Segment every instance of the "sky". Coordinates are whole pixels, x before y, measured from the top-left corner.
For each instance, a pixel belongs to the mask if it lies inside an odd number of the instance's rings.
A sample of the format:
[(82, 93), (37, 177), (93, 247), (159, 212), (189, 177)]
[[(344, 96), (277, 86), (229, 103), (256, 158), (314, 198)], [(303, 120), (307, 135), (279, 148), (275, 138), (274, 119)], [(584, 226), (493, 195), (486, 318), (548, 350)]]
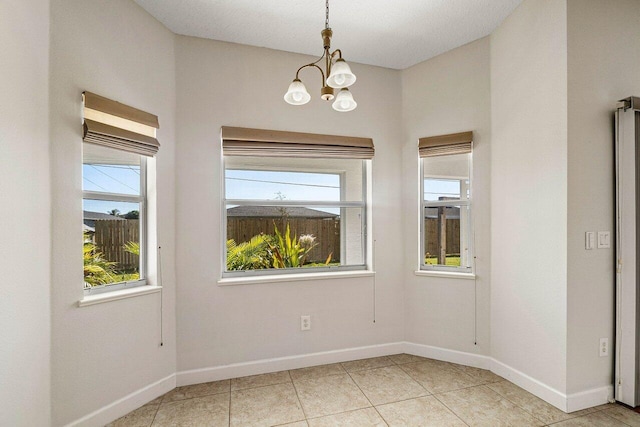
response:
[[(340, 178), (339, 174), (268, 171), (227, 170), (225, 183), (227, 199), (260, 200), (319, 201), (340, 202)], [(83, 190), (87, 191), (106, 192), (134, 195), (140, 194), (140, 170), (139, 166), (121, 165), (95, 165), (83, 164)], [(133, 210), (139, 210), (139, 204), (119, 202), (84, 200), (83, 209), (88, 211), (106, 213), (116, 208), (123, 214)]]
[[(134, 195), (138, 195), (140, 191), (140, 167), (127, 165), (93, 165), (83, 164), (83, 190), (87, 191), (106, 192)], [(83, 210), (95, 212), (106, 213), (114, 209), (118, 209), (122, 214), (135, 210), (139, 210), (139, 203), (111, 202), (88, 200), (84, 199), (83, 202)]]
[[(317, 201), (340, 202), (340, 178), (339, 174), (271, 171), (251, 171), (230, 169), (226, 171), (225, 187), (227, 199), (258, 200)], [(84, 164), (83, 169), (83, 187), (84, 191), (108, 192), (132, 195), (140, 194), (140, 168), (136, 165), (102, 165)], [(426, 200), (436, 200), (441, 196), (451, 197), (459, 194), (460, 188), (458, 180), (434, 179), (425, 179), (424, 191)], [(138, 203), (113, 202), (84, 200), (83, 209), (88, 211), (106, 213), (116, 208), (123, 214), (133, 210), (139, 210)]]
[(272, 200), (326, 201), (340, 202), (340, 178), (339, 174), (269, 171), (227, 170), (225, 183), (227, 199)]

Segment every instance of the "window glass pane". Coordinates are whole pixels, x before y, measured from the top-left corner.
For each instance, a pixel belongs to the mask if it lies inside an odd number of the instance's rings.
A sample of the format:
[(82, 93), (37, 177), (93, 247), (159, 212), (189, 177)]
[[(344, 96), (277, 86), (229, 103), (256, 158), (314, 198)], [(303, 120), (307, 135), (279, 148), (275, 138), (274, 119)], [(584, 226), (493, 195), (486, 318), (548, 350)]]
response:
[(424, 264), (431, 265), (443, 265), (457, 267), (471, 267), (470, 257), (469, 212), (469, 206), (452, 205), (441, 207), (424, 207), (424, 238)]
[[(319, 207), (259, 206), (237, 206), (227, 205), (227, 271), (268, 269), (317, 267), (364, 264), (364, 241), (363, 230), (364, 208)], [(287, 227), (289, 231), (287, 240)]]
[(423, 158), (424, 183), (423, 188), (424, 192), (423, 196), (425, 201), (433, 201), (469, 199), (469, 172), (470, 154), (457, 154), (459, 155), (440, 156)]
[(424, 200), (429, 201), (454, 200), (460, 200), (461, 184), (460, 180), (437, 179), (429, 178), (425, 178), (424, 183)]
[(83, 145), (83, 190), (86, 191), (133, 195), (140, 195), (141, 172), (140, 167), (141, 157), (140, 155), (87, 143)]
[(323, 159), (258, 158), (237, 156), (225, 157), (225, 199), (256, 200), (321, 201), (363, 201), (363, 161), (356, 159)]
[(337, 174), (251, 170), (232, 170), (226, 169), (225, 184), (227, 199), (278, 200), (305, 200), (340, 201), (340, 176)]
[(110, 201), (83, 199), (83, 238), (84, 276), (85, 284), (92, 286), (140, 279), (140, 222), (139, 218), (140, 204)]

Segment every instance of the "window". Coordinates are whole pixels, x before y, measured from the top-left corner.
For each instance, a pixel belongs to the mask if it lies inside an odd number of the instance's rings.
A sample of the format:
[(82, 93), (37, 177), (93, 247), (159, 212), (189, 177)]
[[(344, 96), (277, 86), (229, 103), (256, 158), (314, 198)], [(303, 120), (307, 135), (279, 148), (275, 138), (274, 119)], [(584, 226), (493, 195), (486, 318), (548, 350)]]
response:
[(83, 146), (83, 248), (85, 288), (90, 294), (106, 287), (110, 290), (141, 285), (145, 284), (146, 263), (145, 259), (146, 189), (146, 157), (137, 154), (86, 143)]
[(83, 92), (84, 103), (82, 184), (83, 194), (83, 257), (85, 294), (93, 294), (143, 285), (147, 283), (147, 187), (148, 182), (147, 169), (148, 157), (153, 157), (160, 147), (155, 135), (159, 126), (158, 117), (89, 92)]
[(471, 225), (471, 139), (467, 145), (454, 147), (449, 143), (436, 146), (431, 138), (432, 144), (428, 146), (426, 138), (421, 140), (420, 150), (421, 154), (421, 214), (420, 266), (422, 270), (433, 270), (467, 272), (472, 272), (473, 244)]
[[(343, 151), (338, 158), (316, 152), (304, 151), (305, 156), (298, 155), (294, 157), (276, 155), (268, 156), (247, 155), (225, 148), (224, 165), (224, 198), (223, 202), (225, 239), (223, 277), (362, 269), (366, 269), (366, 217), (367, 169), (370, 161), (365, 158), (349, 158)], [(301, 144), (296, 142), (296, 150), (300, 150)], [(278, 154), (285, 154), (280, 146)]]

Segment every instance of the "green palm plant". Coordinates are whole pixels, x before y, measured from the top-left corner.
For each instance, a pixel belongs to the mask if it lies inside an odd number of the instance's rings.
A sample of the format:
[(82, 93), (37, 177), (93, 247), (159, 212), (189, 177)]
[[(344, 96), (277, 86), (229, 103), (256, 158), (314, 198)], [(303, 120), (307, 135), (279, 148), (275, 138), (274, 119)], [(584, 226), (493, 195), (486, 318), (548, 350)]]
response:
[(272, 263), (269, 251), (269, 243), (271, 236), (261, 234), (252, 237), (249, 242), (244, 242), (237, 244), (233, 238), (226, 241), (227, 255), (227, 270), (249, 270), (270, 268)]
[(123, 245), (125, 251), (138, 256), (140, 255), (140, 246), (139, 242), (131, 241), (130, 241)]
[(103, 285), (104, 284), (114, 282), (115, 270), (115, 263), (104, 259), (102, 253), (98, 251), (96, 246), (91, 239), (89, 233), (84, 232), (83, 252), (84, 270), (84, 281), (91, 286)]

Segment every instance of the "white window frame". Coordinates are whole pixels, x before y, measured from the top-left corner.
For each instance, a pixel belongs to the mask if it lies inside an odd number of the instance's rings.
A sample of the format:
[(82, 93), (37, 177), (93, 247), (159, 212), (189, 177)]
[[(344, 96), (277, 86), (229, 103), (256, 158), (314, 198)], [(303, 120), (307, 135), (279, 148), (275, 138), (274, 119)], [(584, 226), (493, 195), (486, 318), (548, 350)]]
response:
[[(321, 201), (241, 199), (226, 199), (226, 159), (224, 155), (222, 159), (221, 200), (221, 233), (222, 237), (221, 264), (221, 279), (291, 274), (308, 274), (368, 270), (368, 252), (368, 207), (367, 203), (368, 185), (367, 175), (371, 164), (371, 160), (362, 160), (362, 194), (361, 201), (350, 202), (346, 201)], [(344, 218), (345, 208), (360, 208), (362, 213), (361, 230), (362, 264), (357, 264), (321, 267), (289, 268), (278, 268), (247, 270), (227, 271), (227, 251), (226, 247), (227, 237), (227, 205), (248, 206), (308, 207), (340, 208), (340, 217)], [(262, 167), (257, 165), (245, 168), (233, 167), (228, 170), (282, 171), (280, 172), (322, 173), (340, 175), (340, 196), (342, 200), (345, 196), (345, 171), (326, 169), (322, 170), (297, 167)], [(346, 257), (346, 249), (345, 244), (346, 234), (345, 229), (346, 225), (345, 221), (341, 221), (341, 239), (340, 243), (341, 257)]]
[(139, 215), (140, 233), (139, 280), (118, 282), (84, 288), (84, 296), (93, 295), (125, 289), (133, 288), (147, 285), (147, 268), (148, 264), (147, 231), (147, 157), (140, 154), (140, 195), (131, 195), (119, 193), (114, 193), (90, 191), (83, 190), (81, 199), (86, 200), (126, 202), (139, 203)]
[[(426, 201), (424, 195), (425, 168), (424, 163), (428, 157), (419, 159), (420, 182), (420, 194), (419, 233), (420, 238), (419, 247), (419, 271), (444, 272), (449, 272), (474, 274), (475, 266), (475, 255), (473, 221), (473, 190), (473, 152), (467, 154), (469, 155), (468, 166), (469, 177), (442, 176), (430, 175), (429, 178), (438, 179), (446, 179), (450, 180), (459, 179), (461, 187), (461, 198), (458, 200)], [(468, 241), (467, 243), (468, 251), (467, 255), (468, 261), (468, 266), (450, 266), (429, 264), (425, 263), (425, 209), (432, 207), (459, 207), (467, 206), (468, 212), (468, 228), (465, 232)], [(464, 193), (464, 181), (469, 181), (468, 188), (468, 192), (469, 196), (466, 200), (462, 198)], [(460, 211), (460, 219), (462, 222), (462, 208)], [(463, 232), (461, 223), (461, 228), (460, 232), (462, 237)]]

